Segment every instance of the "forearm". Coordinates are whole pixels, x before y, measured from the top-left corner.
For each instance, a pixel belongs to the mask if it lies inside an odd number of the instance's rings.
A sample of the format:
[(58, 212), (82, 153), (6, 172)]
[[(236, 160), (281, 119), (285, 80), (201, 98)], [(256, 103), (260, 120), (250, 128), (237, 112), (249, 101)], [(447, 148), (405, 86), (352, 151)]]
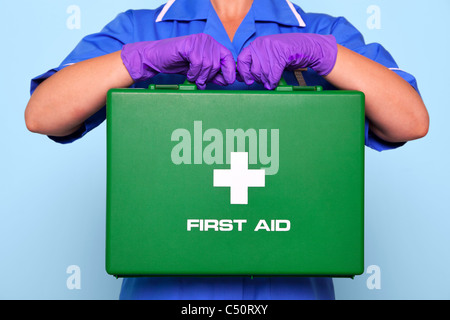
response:
[(391, 142), (401, 142), (418, 139), (426, 135), (429, 124), (428, 112), (420, 96), (410, 84), (394, 72), (379, 64), (342, 46), (338, 45), (338, 52), (336, 64), (331, 73), (324, 78), (338, 88), (345, 90), (356, 90), (364, 92), (366, 99), (366, 115), (369, 120), (372, 131), (383, 140)]
[(84, 61), (67, 67), (53, 75), (38, 86), (30, 99), (25, 112), (26, 125), (30, 131), (47, 135), (58, 136), (65, 136), (74, 132), (91, 116), (105, 105), (107, 92), (112, 88), (128, 87), (134, 83), (120, 58), (120, 51), (114, 53)]

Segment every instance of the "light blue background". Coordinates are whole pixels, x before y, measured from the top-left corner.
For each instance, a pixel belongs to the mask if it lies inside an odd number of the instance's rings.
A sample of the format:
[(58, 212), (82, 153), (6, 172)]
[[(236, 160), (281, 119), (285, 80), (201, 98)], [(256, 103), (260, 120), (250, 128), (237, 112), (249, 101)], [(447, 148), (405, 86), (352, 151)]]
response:
[[(18, 0), (0, 2), (0, 28), (2, 35), (0, 55), (0, 108), (3, 121), (0, 132), (0, 299), (117, 299), (122, 282), (106, 274), (104, 268), (106, 149), (105, 123), (75, 144), (64, 146), (52, 142), (45, 137), (27, 132), (22, 116), (29, 97), (29, 83), (31, 78), (57, 66), (83, 36), (98, 31), (118, 13), (127, 9), (154, 8), (164, 1), (48, 0), (31, 1)], [(370, 290), (366, 283), (371, 274), (367, 273), (354, 279), (335, 279), (336, 299), (450, 299), (448, 268), (450, 264), (450, 205), (449, 132), (447, 123), (450, 113), (448, 98), (449, 52), (448, 20), (449, 0), (418, 1), (396, 0), (295, 1), (305, 10), (345, 16), (362, 32), (368, 42), (380, 42), (391, 52), (401, 68), (415, 75), (431, 117), (431, 128), (427, 137), (395, 151), (380, 153), (366, 149), (366, 267), (377, 264), (381, 271), (381, 289)], [(65, 26), (70, 15), (65, 11), (72, 3), (81, 7), (81, 30), (70, 30)], [(65, 271), (69, 265), (78, 265), (81, 271), (81, 290), (69, 290), (65, 283), (70, 275)], [(366, 8), (376, 4), (381, 10), (381, 29), (368, 29), (367, 22), (370, 16)]]

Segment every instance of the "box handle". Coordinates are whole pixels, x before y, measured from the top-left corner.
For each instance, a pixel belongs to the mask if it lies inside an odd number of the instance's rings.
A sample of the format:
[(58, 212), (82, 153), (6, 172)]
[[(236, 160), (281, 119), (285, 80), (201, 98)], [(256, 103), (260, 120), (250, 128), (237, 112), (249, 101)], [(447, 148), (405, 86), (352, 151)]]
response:
[(197, 90), (197, 86), (193, 83), (190, 83), (190, 82), (186, 80), (183, 84), (177, 85), (179, 84), (170, 85), (154, 84), (150, 84), (148, 88), (150, 90), (175, 90), (190, 91)]
[[(297, 86), (291, 86), (287, 84), (284, 78), (281, 78), (279, 84), (275, 90), (276, 91), (321, 91), (323, 90), (321, 86), (307, 86), (303, 76), (302, 72), (308, 69), (296, 69), (294, 73), (299, 85)], [(191, 82), (186, 79), (184, 83), (177, 85), (178, 84), (170, 85), (150, 84), (149, 87), (150, 90), (174, 90), (189, 91), (193, 91), (198, 90), (197, 85)]]

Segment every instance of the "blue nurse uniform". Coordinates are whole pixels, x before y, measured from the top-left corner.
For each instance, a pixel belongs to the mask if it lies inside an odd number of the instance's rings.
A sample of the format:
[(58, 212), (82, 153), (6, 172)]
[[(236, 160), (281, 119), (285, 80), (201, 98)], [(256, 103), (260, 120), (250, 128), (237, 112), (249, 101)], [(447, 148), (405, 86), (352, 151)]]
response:
[[(400, 69), (389, 53), (379, 44), (365, 44), (363, 37), (345, 18), (313, 13), (306, 13), (298, 6), (287, 0), (254, 0), (252, 7), (239, 27), (233, 40), (230, 40), (221, 22), (209, 0), (172, 0), (154, 10), (130, 10), (120, 14), (99, 32), (85, 37), (59, 66), (33, 79), (31, 83), (31, 93), (43, 81), (55, 73), (69, 65), (88, 59), (121, 50), (122, 46), (127, 43), (156, 40), (198, 33), (207, 33), (230, 50), (236, 61), (240, 52), (256, 38), (260, 36), (283, 33), (313, 33), (334, 35), (338, 43), (391, 69), (405, 79), (418, 91), (415, 77)], [(127, 278), (123, 280), (120, 299), (213, 299), (248, 300), (261, 299), (265, 300), (316, 299), (335, 299), (332, 278), (312, 278), (296, 277), (282, 278), (264, 277), (260, 278), (234, 277), (212, 278), (182, 277), (146, 278)], [(78, 131), (66, 137), (49, 137), (59, 143), (70, 143), (82, 137), (103, 122), (106, 117), (106, 107), (90, 117)], [(383, 141), (372, 133), (366, 120), (366, 145), (371, 148), (380, 151), (396, 148), (402, 145)], [(165, 84), (184, 83), (185, 76), (160, 74), (148, 81), (134, 84), (133, 87), (147, 87), (150, 83)], [(250, 86), (237, 81), (233, 84), (224, 88), (214, 84), (208, 84), (206, 89), (239, 90), (264, 90), (263, 86), (256, 83)], [(308, 85), (321, 85), (326, 89), (336, 89), (312, 70), (304, 71), (304, 77)], [(285, 72), (283, 75), (288, 84), (297, 85), (293, 72)]]

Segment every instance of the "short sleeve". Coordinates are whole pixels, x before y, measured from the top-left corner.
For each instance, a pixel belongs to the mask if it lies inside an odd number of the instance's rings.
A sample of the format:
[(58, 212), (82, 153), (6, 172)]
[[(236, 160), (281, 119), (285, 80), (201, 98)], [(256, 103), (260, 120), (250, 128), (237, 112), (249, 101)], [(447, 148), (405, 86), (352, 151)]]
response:
[[(38, 85), (57, 72), (72, 64), (121, 50), (125, 43), (129, 43), (134, 41), (134, 32), (132, 16), (132, 11), (128, 11), (118, 15), (115, 19), (105, 26), (100, 32), (84, 37), (71, 53), (70, 53), (58, 67), (53, 68), (31, 80), (30, 93), (33, 94)], [(82, 127), (74, 133), (65, 137), (55, 137), (49, 136), (49, 138), (58, 143), (67, 144), (79, 139), (98, 126), (106, 119), (106, 108), (104, 107), (86, 120)]]
[[(333, 34), (339, 44), (360, 54), (372, 60), (377, 62), (395, 72), (406, 81), (420, 94), (417, 82), (414, 76), (405, 71), (401, 70), (389, 52), (381, 45), (377, 43), (366, 44), (362, 35), (358, 30), (343, 17), (338, 17), (335, 21), (332, 27), (331, 34)], [(380, 151), (388, 150), (398, 148), (406, 143), (392, 143), (384, 141), (378, 137), (371, 131), (366, 119), (366, 145), (371, 148)]]

